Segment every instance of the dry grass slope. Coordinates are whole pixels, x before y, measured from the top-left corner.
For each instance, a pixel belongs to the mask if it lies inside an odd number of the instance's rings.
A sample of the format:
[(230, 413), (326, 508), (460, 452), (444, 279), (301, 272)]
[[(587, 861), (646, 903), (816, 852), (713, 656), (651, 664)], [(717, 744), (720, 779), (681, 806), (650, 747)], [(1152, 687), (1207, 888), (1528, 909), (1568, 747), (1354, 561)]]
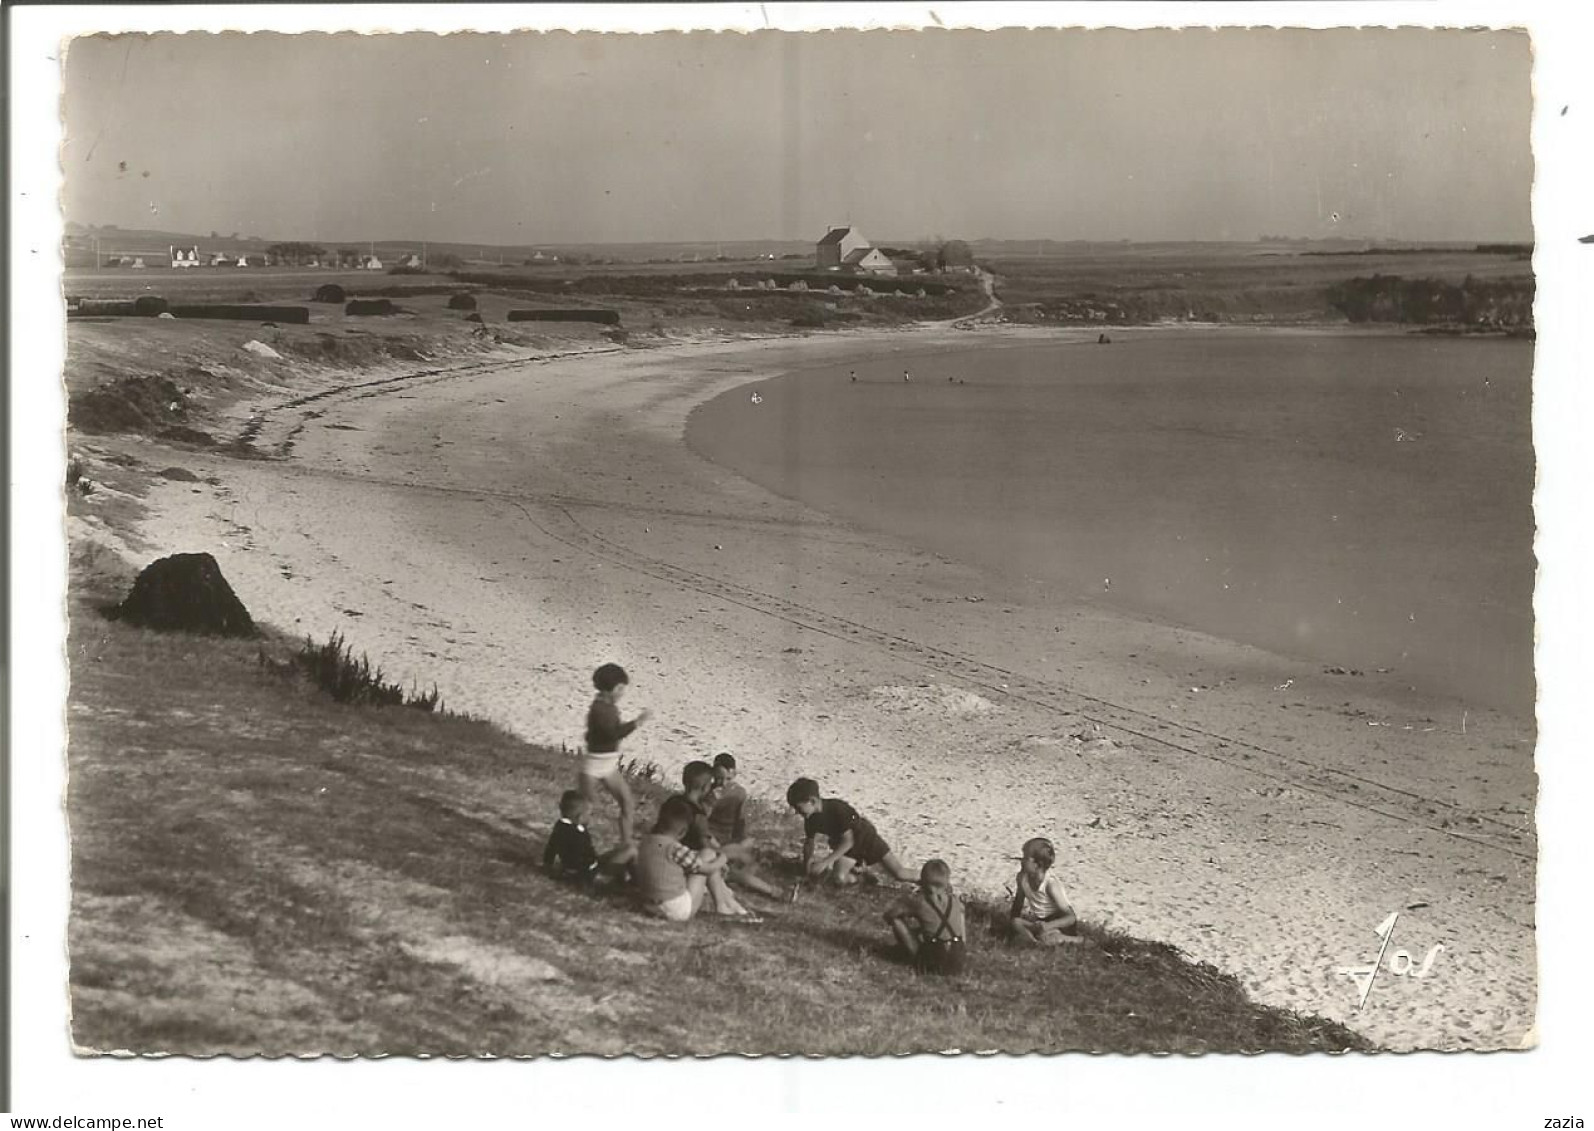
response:
[[(71, 631), (69, 811), (74, 835), (71, 943), (74, 1039), (89, 1049), (184, 1053), (480, 1054), (793, 1052), (887, 1054), (928, 1050), (1317, 1051), (1367, 1047), (1343, 1026), (1255, 1005), (1231, 977), (1186, 961), (1172, 948), (1090, 928), (1087, 944), (1061, 952), (1005, 951), (985, 937), (986, 912), (972, 913), (973, 971), (955, 982), (922, 979), (888, 957), (879, 915), (890, 894), (866, 889), (812, 896), (754, 928), (702, 922), (680, 929), (643, 918), (620, 896), (587, 896), (541, 875), (540, 845), (573, 769), (561, 752), (532, 747), (485, 723), (444, 713), (339, 704), (296, 671), (292, 641), (242, 642), (157, 635), (107, 621), (94, 610), (122, 593), (129, 579), (106, 554), (76, 553)], [(771, 849), (766, 868), (789, 875), (797, 828), (781, 814), (760, 812), (754, 831)], [(646, 820), (663, 793), (644, 782)]]

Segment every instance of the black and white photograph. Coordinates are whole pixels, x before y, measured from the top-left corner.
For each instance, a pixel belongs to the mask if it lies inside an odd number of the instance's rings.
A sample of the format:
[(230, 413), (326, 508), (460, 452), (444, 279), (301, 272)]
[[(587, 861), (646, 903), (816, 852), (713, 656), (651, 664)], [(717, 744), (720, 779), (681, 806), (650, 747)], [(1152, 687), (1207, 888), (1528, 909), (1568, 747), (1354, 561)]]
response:
[(1540, 1045), (1535, 390), (1535, 38), (1527, 27), (924, 27), (645, 33), (546, 30), (338, 31), (90, 32), (59, 44), (59, 205), (65, 602), (63, 813), (68, 831), (63, 1042), (73, 1056), (443, 1058), (1513, 1052)]

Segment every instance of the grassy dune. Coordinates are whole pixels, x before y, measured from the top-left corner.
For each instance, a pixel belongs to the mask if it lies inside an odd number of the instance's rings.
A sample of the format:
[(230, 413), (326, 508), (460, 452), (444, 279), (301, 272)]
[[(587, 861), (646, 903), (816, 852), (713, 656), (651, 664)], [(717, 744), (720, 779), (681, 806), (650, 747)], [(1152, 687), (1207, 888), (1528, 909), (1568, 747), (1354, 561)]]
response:
[[(1363, 1040), (1337, 1024), (1255, 1005), (1233, 980), (1166, 947), (1087, 926), (1087, 943), (1060, 952), (1010, 951), (988, 938), (988, 912), (972, 909), (973, 972), (952, 982), (920, 978), (889, 956), (880, 913), (893, 893), (870, 889), (812, 894), (755, 926), (701, 922), (678, 928), (640, 916), (622, 895), (586, 896), (541, 875), (540, 846), (573, 766), (561, 752), (530, 746), (483, 722), (418, 709), (340, 705), (293, 669), (293, 641), (225, 641), (155, 634), (106, 620), (97, 609), (122, 594), (130, 578), (118, 560), (78, 543), (72, 584), (69, 812), (74, 836), (71, 944), (74, 1039), (90, 1049), (185, 1053), (677, 1053), (686, 1052), (901, 1053), (920, 1050), (1315, 1051), (1366, 1048)], [(769, 873), (793, 875), (798, 826), (786, 815), (761, 809), (754, 823)], [(664, 793), (659, 784), (638, 780), (648, 820)], [(600, 812), (599, 837), (613, 835), (608, 813)]]

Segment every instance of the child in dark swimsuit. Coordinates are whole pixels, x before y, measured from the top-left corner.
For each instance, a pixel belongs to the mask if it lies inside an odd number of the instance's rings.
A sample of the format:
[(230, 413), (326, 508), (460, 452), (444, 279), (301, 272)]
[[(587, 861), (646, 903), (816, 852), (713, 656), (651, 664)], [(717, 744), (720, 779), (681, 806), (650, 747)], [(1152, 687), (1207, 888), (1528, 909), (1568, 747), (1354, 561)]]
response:
[(886, 912), (885, 918), (897, 941), (908, 954), (918, 972), (950, 976), (961, 974), (966, 964), (965, 919), (962, 903), (950, 887), (950, 869), (942, 860), (932, 859), (921, 868), (919, 891), (906, 897)]

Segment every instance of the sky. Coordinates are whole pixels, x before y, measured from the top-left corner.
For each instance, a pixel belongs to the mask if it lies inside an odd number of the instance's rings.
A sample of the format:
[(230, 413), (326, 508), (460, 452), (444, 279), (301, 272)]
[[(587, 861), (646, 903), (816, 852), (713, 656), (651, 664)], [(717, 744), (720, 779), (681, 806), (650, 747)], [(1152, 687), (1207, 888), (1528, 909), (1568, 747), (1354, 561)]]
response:
[(1531, 43), (1519, 32), (1228, 29), (680, 34), (348, 35), (202, 34), (81, 38), (64, 57), (64, 211), (69, 222), (324, 241), (382, 239), (528, 244), (818, 238), (828, 226), (852, 222), (877, 242), (941, 238), (1248, 240), (1264, 235), (1441, 241), (1530, 241)]

